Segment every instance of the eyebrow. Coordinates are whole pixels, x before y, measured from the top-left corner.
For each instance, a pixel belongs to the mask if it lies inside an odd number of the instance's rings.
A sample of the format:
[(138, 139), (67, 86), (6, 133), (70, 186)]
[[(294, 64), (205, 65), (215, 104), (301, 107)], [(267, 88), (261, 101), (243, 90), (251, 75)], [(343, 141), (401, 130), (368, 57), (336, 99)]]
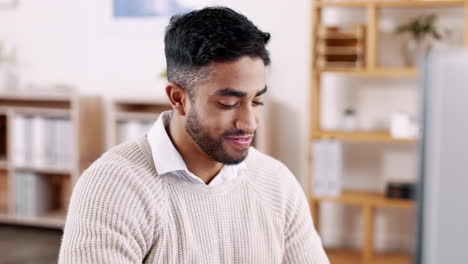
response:
[[(220, 96), (226, 96), (241, 97), (245, 97), (247, 94), (245, 92), (241, 92), (230, 88), (224, 88), (226, 89), (222, 89), (215, 92), (215, 95)], [(262, 90), (257, 92), (255, 96), (256, 97), (257, 97), (267, 92), (267, 86), (265, 86)]]

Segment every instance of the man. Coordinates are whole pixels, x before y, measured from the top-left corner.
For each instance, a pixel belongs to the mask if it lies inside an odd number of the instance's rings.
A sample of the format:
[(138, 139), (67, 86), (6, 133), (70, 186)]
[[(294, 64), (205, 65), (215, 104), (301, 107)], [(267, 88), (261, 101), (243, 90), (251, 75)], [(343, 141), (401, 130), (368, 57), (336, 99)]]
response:
[(257, 263), (261, 264), (282, 263), (329, 263), (313, 225), (305, 195), (292, 173), (280, 162), (250, 147), (261, 116), (264, 95), (267, 90), (265, 79), (265, 67), (271, 62), (265, 46), (271, 36), (261, 31), (245, 17), (227, 8), (206, 8), (172, 18), (165, 34), (165, 48), (169, 83), (165, 89), (173, 110), (162, 114), (145, 137), (116, 147), (106, 153), (81, 176), (73, 192), (59, 257), (59, 263)]

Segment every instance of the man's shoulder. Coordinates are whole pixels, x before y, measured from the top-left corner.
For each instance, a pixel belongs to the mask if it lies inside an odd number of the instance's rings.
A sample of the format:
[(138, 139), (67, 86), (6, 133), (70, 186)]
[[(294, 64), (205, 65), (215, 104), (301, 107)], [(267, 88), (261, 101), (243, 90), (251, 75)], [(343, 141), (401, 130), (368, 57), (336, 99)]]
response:
[(294, 185), (298, 182), (296, 178), (285, 164), (279, 160), (272, 157), (252, 147), (249, 151), (248, 159), (247, 157), (246, 161), (247, 169), (249, 173), (253, 176), (252, 182), (262, 185), (268, 183), (268, 185), (276, 185), (281, 186)]
[(122, 180), (127, 181), (136, 181), (143, 182), (148, 180), (148, 178), (155, 176), (156, 172), (151, 164), (147, 160), (147, 158), (139, 146), (137, 140), (123, 143), (112, 148), (107, 151), (87, 168), (81, 177), (93, 178), (97, 177), (104, 178), (110, 182)]
[(140, 147), (138, 143), (142, 138), (136, 140), (125, 142), (111, 148), (100, 156), (90, 167), (97, 167), (104, 166), (107, 164), (117, 164), (121, 167), (124, 167), (129, 169), (136, 168), (151, 167), (148, 158), (144, 152)]
[(264, 205), (269, 207), (281, 217), (285, 216), (287, 213), (287, 208), (291, 206), (291, 201), (305, 199), (304, 193), (303, 189), (298, 181), (291, 171), (280, 161), (253, 148), (249, 152), (249, 157), (247, 160), (248, 182), (251, 187), (250, 190), (255, 193), (259, 200), (263, 202)]

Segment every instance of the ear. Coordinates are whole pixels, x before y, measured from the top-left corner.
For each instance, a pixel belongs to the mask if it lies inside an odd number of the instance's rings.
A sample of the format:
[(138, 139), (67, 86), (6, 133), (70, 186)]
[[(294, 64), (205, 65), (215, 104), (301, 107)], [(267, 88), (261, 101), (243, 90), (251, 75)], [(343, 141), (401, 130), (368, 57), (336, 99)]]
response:
[(189, 101), (188, 92), (184, 89), (178, 85), (171, 82), (167, 84), (166, 89), (166, 93), (169, 99), (171, 105), (174, 111), (178, 113), (179, 115), (184, 116), (189, 112)]

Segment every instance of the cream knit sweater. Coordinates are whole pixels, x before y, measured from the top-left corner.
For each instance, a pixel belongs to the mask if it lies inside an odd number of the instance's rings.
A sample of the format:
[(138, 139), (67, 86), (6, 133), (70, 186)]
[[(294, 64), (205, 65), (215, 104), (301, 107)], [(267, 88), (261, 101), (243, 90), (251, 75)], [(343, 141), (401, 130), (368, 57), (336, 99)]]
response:
[(246, 160), (247, 170), (232, 181), (218, 185), (210, 186), (191, 183), (170, 174), (157, 175), (147, 139), (143, 137), (137, 141), (120, 145), (107, 152), (90, 167), (79, 179), (72, 194), (59, 256), (59, 263), (87, 264), (100, 263), (169, 263), (176, 264), (195, 263), (212, 264), (233, 263), (246, 264), (303, 263), (329, 263), (322, 247), (321, 241), (313, 226), (306, 198), (300, 186), (290, 171), (282, 163), (251, 148)]

